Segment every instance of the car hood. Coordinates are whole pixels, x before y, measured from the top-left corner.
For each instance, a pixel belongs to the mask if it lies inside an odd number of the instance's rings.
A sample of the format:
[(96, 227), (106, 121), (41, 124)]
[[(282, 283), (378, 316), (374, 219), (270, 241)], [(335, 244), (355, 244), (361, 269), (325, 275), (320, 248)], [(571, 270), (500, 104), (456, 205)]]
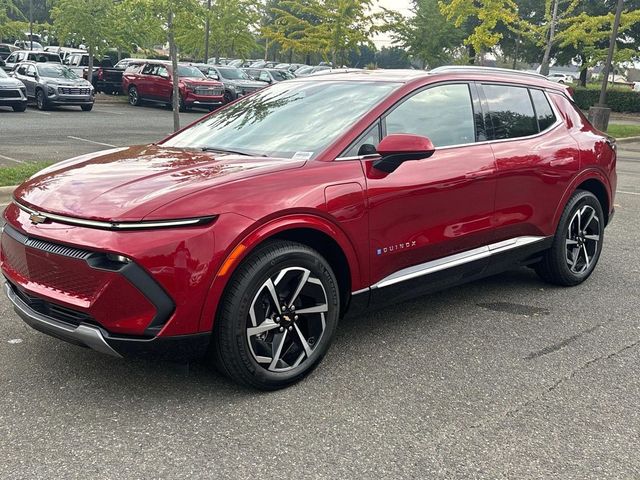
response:
[(214, 80), (206, 80), (201, 78), (191, 77), (181, 77), (180, 80), (186, 83), (190, 83), (194, 85), (201, 86), (220, 86), (221, 84), (222, 83)]
[(43, 82), (48, 85), (63, 86), (70, 86), (72, 87), (77, 86), (81, 86), (85, 87), (91, 84), (86, 80), (81, 78), (73, 79), (63, 79), (51, 77), (41, 77)]
[(20, 80), (13, 78), (0, 78), (0, 89), (12, 89), (17, 88), (24, 87), (24, 85)]
[[(86, 155), (59, 163), (40, 172), (16, 189), (13, 197), (21, 204), (39, 211), (87, 219), (109, 221), (138, 221), (164, 205), (196, 192), (216, 187), (221, 184), (303, 166), (305, 161), (277, 158), (255, 157), (207, 152), (150, 145), (120, 148)], [(211, 210), (210, 214), (222, 213)]]
[(264, 82), (248, 80), (231, 80), (230, 83), (232, 83), (238, 86), (245, 87), (260, 87), (264, 86)]

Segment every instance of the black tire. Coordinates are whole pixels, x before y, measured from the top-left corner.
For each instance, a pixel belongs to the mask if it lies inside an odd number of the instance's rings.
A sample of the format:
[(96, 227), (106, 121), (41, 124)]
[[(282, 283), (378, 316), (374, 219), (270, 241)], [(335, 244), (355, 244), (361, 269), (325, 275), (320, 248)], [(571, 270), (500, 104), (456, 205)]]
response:
[(39, 110), (44, 111), (49, 109), (48, 102), (45, 94), (43, 90), (39, 88), (36, 92), (36, 105)]
[[(605, 218), (602, 207), (597, 197), (590, 192), (578, 189), (570, 198), (561, 216), (552, 246), (545, 254), (542, 260), (534, 266), (537, 273), (543, 280), (550, 283), (563, 286), (574, 286), (580, 284), (590, 276), (598, 262), (602, 249), (604, 237)], [(586, 216), (583, 220), (582, 214)]]
[(227, 104), (235, 100), (234, 96), (230, 91), (226, 90), (225, 89), (223, 96), (223, 100), (224, 104)]
[(128, 95), (129, 103), (134, 106), (140, 106), (142, 103), (142, 99), (139, 94), (137, 87), (133, 86), (131, 86), (128, 90)]
[(27, 104), (25, 103), (23, 104), (17, 105), (13, 105), (12, 107), (14, 112), (25, 112), (27, 108)]
[(191, 109), (187, 106), (181, 94), (179, 92), (179, 111), (181, 112), (185, 112)]
[(90, 104), (86, 105), (81, 105), (81, 107), (82, 111), (88, 112), (92, 110), (93, 106), (93, 104)]
[[(242, 262), (231, 278), (222, 299), (214, 325), (210, 354), (210, 358), (218, 370), (240, 384), (264, 390), (274, 390), (288, 386), (300, 380), (314, 369), (325, 355), (333, 338), (338, 322), (340, 302), (336, 278), (329, 264), (318, 252), (303, 244), (279, 240), (265, 243)], [(267, 284), (271, 281), (281, 306), (275, 307)], [(252, 328), (265, 326), (269, 329), (258, 333), (252, 333)], [(325, 313), (304, 311), (309, 309), (321, 310)], [(258, 321), (253, 323), (249, 310)], [(310, 272), (305, 279), (305, 272)]]

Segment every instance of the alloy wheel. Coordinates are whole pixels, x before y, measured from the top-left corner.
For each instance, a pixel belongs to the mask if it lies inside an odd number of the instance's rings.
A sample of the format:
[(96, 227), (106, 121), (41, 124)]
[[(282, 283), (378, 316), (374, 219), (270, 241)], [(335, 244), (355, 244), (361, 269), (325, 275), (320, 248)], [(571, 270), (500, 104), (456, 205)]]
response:
[(130, 89), (129, 90), (129, 103), (132, 105), (137, 105), (138, 101), (138, 94), (137, 89), (133, 88), (132, 88)]
[(266, 370), (277, 373), (291, 370), (301, 365), (312, 356), (326, 329), (325, 313), (329, 310), (327, 295), (322, 283), (319, 279), (311, 276), (310, 270), (302, 267), (289, 267), (281, 270), (267, 279), (258, 290), (252, 301), (247, 320), (246, 333), (250, 351), (255, 361)]
[(590, 267), (600, 247), (601, 231), (601, 222), (595, 209), (589, 205), (584, 205), (577, 209), (568, 225), (566, 241), (566, 261), (572, 273), (581, 274), (587, 271)]

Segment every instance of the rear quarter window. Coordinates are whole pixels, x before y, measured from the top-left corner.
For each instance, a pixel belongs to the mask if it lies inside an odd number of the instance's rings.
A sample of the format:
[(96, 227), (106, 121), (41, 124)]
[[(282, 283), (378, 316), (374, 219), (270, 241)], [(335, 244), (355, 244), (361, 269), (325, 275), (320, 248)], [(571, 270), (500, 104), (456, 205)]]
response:
[(535, 89), (529, 89), (533, 103), (540, 132), (544, 131), (553, 125), (556, 121), (556, 117), (552, 109), (546, 96), (543, 91)]

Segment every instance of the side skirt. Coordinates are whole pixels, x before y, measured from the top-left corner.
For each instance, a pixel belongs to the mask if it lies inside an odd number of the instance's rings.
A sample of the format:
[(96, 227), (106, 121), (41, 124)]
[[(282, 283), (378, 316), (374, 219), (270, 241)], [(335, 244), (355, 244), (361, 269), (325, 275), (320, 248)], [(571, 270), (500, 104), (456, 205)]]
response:
[(369, 288), (352, 294), (350, 307), (345, 316), (352, 317), (369, 310), (393, 304), (423, 295), (431, 293), (500, 273), (516, 267), (532, 264), (540, 260), (544, 251), (551, 247), (554, 237), (520, 237), (520, 238), (494, 244), (404, 269), (389, 276)]

